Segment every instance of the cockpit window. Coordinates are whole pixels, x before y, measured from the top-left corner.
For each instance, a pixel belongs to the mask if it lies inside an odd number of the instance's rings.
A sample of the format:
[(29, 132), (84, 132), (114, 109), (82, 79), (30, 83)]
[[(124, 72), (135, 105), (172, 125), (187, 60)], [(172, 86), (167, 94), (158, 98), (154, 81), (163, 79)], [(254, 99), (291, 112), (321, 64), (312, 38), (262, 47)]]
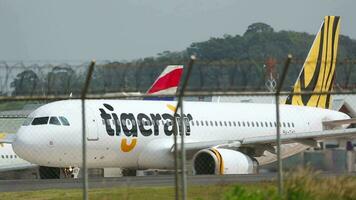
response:
[(57, 125), (61, 125), (61, 124), (57, 117), (50, 117), (49, 124)]
[(69, 122), (65, 117), (61, 116), (59, 118), (61, 122), (64, 126), (69, 126), (70, 125)]
[(34, 125), (43, 125), (48, 123), (49, 117), (37, 117), (39, 118), (34, 118), (31, 124)]
[(32, 117), (27, 117), (29, 118), (26, 118), (22, 125), (22, 126), (26, 126), (30, 125), (33, 119)]

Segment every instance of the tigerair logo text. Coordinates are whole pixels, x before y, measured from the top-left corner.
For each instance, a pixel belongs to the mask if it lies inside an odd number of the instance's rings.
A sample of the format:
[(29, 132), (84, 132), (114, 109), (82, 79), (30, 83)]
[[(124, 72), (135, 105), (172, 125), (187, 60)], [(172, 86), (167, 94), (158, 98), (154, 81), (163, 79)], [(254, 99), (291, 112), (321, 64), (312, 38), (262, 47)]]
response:
[[(123, 152), (128, 152), (132, 151), (135, 147), (137, 143), (137, 138), (139, 134), (146, 137), (151, 136), (160, 136), (160, 126), (163, 126), (163, 131), (166, 136), (170, 136), (174, 134), (173, 123), (176, 123), (178, 131), (181, 135), (183, 130), (180, 121), (181, 117), (178, 113), (175, 121), (172, 114), (166, 113), (153, 113), (147, 114), (143, 113), (139, 113), (136, 115), (132, 113), (121, 113), (120, 115), (116, 113), (113, 107), (109, 104), (104, 103), (103, 108), (99, 108), (100, 113), (100, 117), (101, 117), (105, 126), (106, 131), (109, 136), (118, 136), (123, 133), (127, 138), (121, 139), (121, 143), (120, 147)], [(190, 114), (183, 115), (183, 122), (185, 131), (185, 135), (189, 136), (191, 132), (190, 123), (188, 122), (194, 119)], [(172, 111), (174, 111), (175, 107), (167, 103), (167, 108)]]

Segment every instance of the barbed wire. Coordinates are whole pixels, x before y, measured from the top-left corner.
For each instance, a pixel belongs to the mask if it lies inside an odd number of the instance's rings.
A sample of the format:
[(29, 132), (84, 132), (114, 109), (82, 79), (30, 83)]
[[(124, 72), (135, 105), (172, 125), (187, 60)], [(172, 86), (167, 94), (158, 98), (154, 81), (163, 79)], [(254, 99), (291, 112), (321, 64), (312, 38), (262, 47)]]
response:
[[(88, 62), (70, 64), (57, 62), (52, 64), (48, 62), (44, 64), (17, 62), (12, 62), (0, 61), (0, 94), (4, 96), (32, 96), (36, 97), (43, 96), (69, 96), (70, 93), (76, 94), (80, 92), (83, 87), (85, 74), (87, 70)], [(207, 93), (216, 95), (208, 91), (240, 92), (249, 91), (273, 91), (273, 89), (265, 87), (271, 76), (266, 74), (270, 71), (265, 67), (268, 60), (232, 60), (214, 61), (198, 60), (195, 68), (192, 73), (192, 78), (188, 86), (187, 90), (201, 96), (206, 96)], [(108, 96), (107, 93), (123, 92), (139, 92), (143, 93), (165, 66), (172, 63), (146, 63), (142, 62), (128, 63), (124, 63), (105, 61), (96, 65), (93, 77), (93, 82), (89, 88), (89, 93), (93, 95), (99, 95)], [(353, 90), (356, 86), (356, 76), (353, 65), (356, 64), (356, 59), (340, 59), (336, 62), (337, 70), (335, 84), (336, 91), (348, 91)], [(300, 69), (304, 61), (301, 59), (293, 59), (291, 63), (291, 68), (283, 90), (290, 90), (294, 84)], [(283, 60), (274, 59), (273, 67), (280, 68)], [(278, 81), (278, 70), (274, 70), (273, 81)], [(120, 95), (116, 98), (125, 98), (125, 95)]]

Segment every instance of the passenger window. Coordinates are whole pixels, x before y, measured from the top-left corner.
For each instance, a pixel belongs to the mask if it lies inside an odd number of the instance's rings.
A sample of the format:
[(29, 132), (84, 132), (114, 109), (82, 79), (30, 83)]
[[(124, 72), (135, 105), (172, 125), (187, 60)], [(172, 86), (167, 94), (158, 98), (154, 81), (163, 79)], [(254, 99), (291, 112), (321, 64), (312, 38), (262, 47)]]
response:
[(4, 155), (0, 156), (4, 159), (5, 158)]
[(223, 126), (222, 121), (218, 121), (220, 122), (220, 126)]
[(61, 125), (61, 124), (57, 117), (51, 117), (49, 121), (49, 124), (57, 125)]
[(211, 121), (210, 120), (210, 125), (213, 126), (213, 122)]
[(215, 122), (215, 126), (218, 126), (218, 122), (216, 120)]
[(227, 122), (225, 121), (224, 120), (224, 125), (227, 126)]
[(294, 123), (292, 123), (292, 127), (294, 127)]
[(250, 125), (250, 123), (248, 121), (247, 124), (248, 128)]
[(290, 123), (289, 122), (287, 123), (288, 127), (290, 127)]
[(209, 126), (208, 121), (205, 121), (206, 126)]
[(190, 122), (192, 123), (192, 126), (194, 126), (194, 121)]
[(286, 127), (286, 125), (284, 121), (283, 123), (283, 127)]
[(10, 155), (10, 159), (14, 158), (12, 157), (14, 156)]
[(59, 118), (62, 124), (62, 125), (67, 126), (71, 125), (69, 123), (69, 122), (65, 117), (61, 116)]
[(238, 121), (238, 125), (240, 128), (241, 124), (240, 121)]
[(8, 158), (8, 155), (6, 155), (6, 158)]
[(32, 117), (27, 117), (29, 118), (26, 118), (22, 125), (22, 126), (26, 126), (30, 125), (33, 119)]
[(256, 123), (256, 127), (259, 127), (259, 123), (257, 121)]
[(37, 117), (39, 118), (34, 118), (34, 119), (31, 124), (34, 125), (43, 125), (48, 123), (49, 117)]
[(252, 127), (254, 127), (254, 122), (251, 122)]
[(196, 125), (199, 126), (199, 121), (196, 121)]
[(230, 127), (232, 126), (231, 121), (228, 122), (228, 123)]
[(204, 126), (204, 122), (202, 120), (201, 122), (201, 126)]
[(18, 156), (14, 155), (15, 158), (18, 158), (16, 157)]
[(273, 125), (271, 121), (270, 123), (270, 127), (273, 127)]
[(243, 127), (245, 127), (245, 122), (242, 122)]
[(233, 126), (236, 127), (236, 123), (237, 122), (233, 121)]

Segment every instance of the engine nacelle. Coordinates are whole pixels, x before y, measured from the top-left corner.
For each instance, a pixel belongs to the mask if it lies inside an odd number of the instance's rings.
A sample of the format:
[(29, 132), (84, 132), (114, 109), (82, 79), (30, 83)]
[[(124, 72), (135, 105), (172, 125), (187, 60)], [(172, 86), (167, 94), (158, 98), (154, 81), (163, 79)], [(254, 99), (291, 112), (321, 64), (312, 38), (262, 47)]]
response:
[(220, 175), (227, 174), (248, 174), (255, 173), (258, 165), (256, 161), (252, 159), (248, 156), (238, 151), (228, 149), (214, 148), (209, 149), (204, 149), (196, 153), (193, 158), (193, 173), (198, 175), (201, 174), (216, 174)]

